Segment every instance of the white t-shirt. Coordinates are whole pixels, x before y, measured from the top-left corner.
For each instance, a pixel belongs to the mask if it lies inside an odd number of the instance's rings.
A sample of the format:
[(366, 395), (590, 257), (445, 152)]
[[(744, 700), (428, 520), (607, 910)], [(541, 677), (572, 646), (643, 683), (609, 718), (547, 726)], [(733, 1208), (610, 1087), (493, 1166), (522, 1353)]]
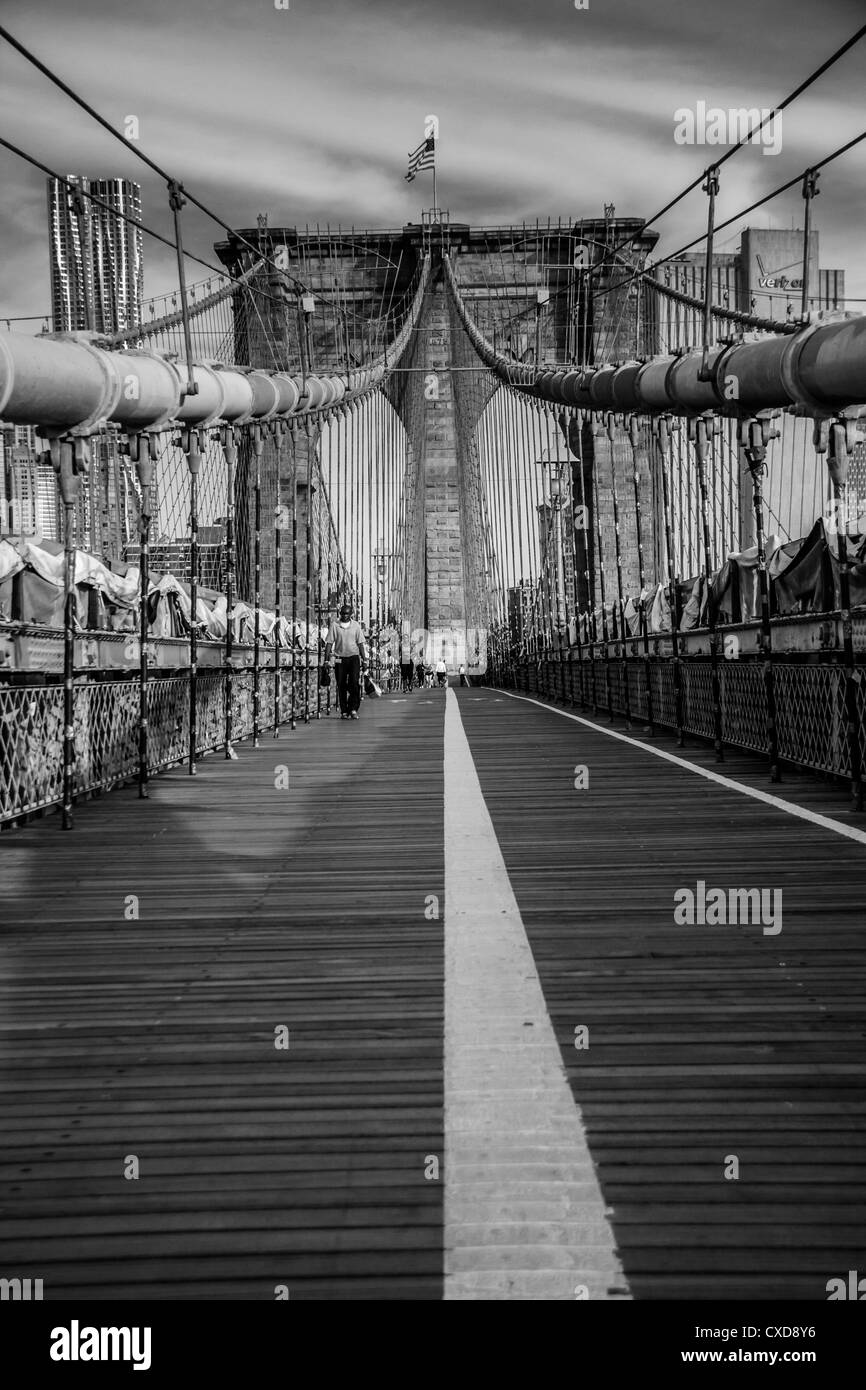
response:
[(335, 620), (331, 624), (328, 634), (327, 643), (333, 646), (334, 655), (336, 659), (357, 655), (361, 655), (361, 649), (366, 647), (360, 623), (356, 620), (340, 621)]

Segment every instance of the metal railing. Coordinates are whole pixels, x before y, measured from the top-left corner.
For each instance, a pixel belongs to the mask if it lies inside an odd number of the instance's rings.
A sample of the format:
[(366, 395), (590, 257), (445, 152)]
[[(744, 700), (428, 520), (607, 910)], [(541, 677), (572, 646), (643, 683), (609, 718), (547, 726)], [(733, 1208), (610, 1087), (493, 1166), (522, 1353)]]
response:
[[(712, 660), (704, 655), (683, 656), (678, 660), (640, 653), (635, 642), (593, 643), (580, 654), (574, 649), (519, 662), (497, 673), (498, 683), (566, 704), (590, 714), (620, 717), (643, 729), (658, 726), (711, 742), (715, 738), (716, 716)], [(842, 779), (859, 780), (866, 758), (866, 664), (857, 663), (851, 671), (841, 658), (820, 652), (811, 657), (788, 653), (772, 658), (772, 684), (778, 759), (791, 767), (824, 773)], [(762, 658), (720, 659), (717, 666), (722, 745), (771, 757), (768, 665)], [(852, 749), (859, 749), (860, 767), (852, 767)], [(852, 684), (855, 698), (848, 702)]]
[[(63, 801), (63, 684), (55, 680), (40, 684), (0, 683), (0, 825), (7, 826)], [(77, 681), (74, 690), (74, 796), (78, 798), (137, 780), (139, 772), (139, 684), (135, 674), (118, 679), (111, 672), (98, 672)], [(206, 667), (198, 672), (196, 684), (196, 755), (211, 753), (226, 747), (226, 692), (231, 689), (233, 742), (253, 734), (255, 672), (249, 668), (231, 671)], [(259, 667), (259, 732), (273, 734), (282, 727), (330, 715), (336, 707), (333, 687), (319, 687), (319, 665), (298, 663), (293, 681), (291, 665)], [(152, 675), (147, 686), (148, 730), (148, 772), (156, 773), (189, 760), (189, 671), (165, 676)], [(278, 720), (275, 683), (280, 680)]]

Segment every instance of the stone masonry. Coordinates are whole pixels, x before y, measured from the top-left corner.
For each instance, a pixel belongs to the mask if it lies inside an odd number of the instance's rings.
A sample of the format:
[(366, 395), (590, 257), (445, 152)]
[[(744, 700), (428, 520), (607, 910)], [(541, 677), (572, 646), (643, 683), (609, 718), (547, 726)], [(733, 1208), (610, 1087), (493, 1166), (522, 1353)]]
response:
[(465, 606), (455, 405), (450, 373), (446, 370), (452, 359), (450, 339), (451, 328), (444, 282), (438, 275), (429, 293), (422, 326), (425, 393), (424, 439), (427, 602), (426, 626), (432, 633), (438, 628), (463, 627), (466, 615)]

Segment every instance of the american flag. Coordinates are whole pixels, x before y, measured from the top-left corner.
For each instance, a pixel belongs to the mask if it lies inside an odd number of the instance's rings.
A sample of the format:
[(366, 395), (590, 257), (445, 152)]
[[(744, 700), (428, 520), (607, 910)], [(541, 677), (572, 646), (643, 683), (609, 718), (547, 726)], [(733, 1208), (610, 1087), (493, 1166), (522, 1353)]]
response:
[(431, 134), (413, 151), (409, 155), (409, 164), (405, 179), (409, 182), (413, 181), (417, 172), (424, 169), (435, 169), (435, 139)]

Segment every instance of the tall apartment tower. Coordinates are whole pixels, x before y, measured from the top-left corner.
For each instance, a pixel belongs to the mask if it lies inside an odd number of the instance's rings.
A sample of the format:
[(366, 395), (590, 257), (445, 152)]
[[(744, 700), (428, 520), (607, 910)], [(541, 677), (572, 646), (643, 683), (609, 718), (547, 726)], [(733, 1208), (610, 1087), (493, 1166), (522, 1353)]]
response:
[(39, 534), (48, 539), (57, 540), (60, 533), (54, 470), (45, 453), (46, 443), (38, 438), (33, 426), (0, 424), (0, 534), (29, 535)]
[(141, 221), (141, 192), (139, 184), (123, 179), (91, 179), (81, 176), (69, 176), (67, 182), (100, 200), (82, 197), (80, 214), (74, 207), (74, 193), (62, 181), (49, 177), (47, 186), (48, 202), (53, 331), (75, 331), (90, 328), (99, 333), (112, 333), (139, 324), (143, 288), (142, 231), (118, 214)]

